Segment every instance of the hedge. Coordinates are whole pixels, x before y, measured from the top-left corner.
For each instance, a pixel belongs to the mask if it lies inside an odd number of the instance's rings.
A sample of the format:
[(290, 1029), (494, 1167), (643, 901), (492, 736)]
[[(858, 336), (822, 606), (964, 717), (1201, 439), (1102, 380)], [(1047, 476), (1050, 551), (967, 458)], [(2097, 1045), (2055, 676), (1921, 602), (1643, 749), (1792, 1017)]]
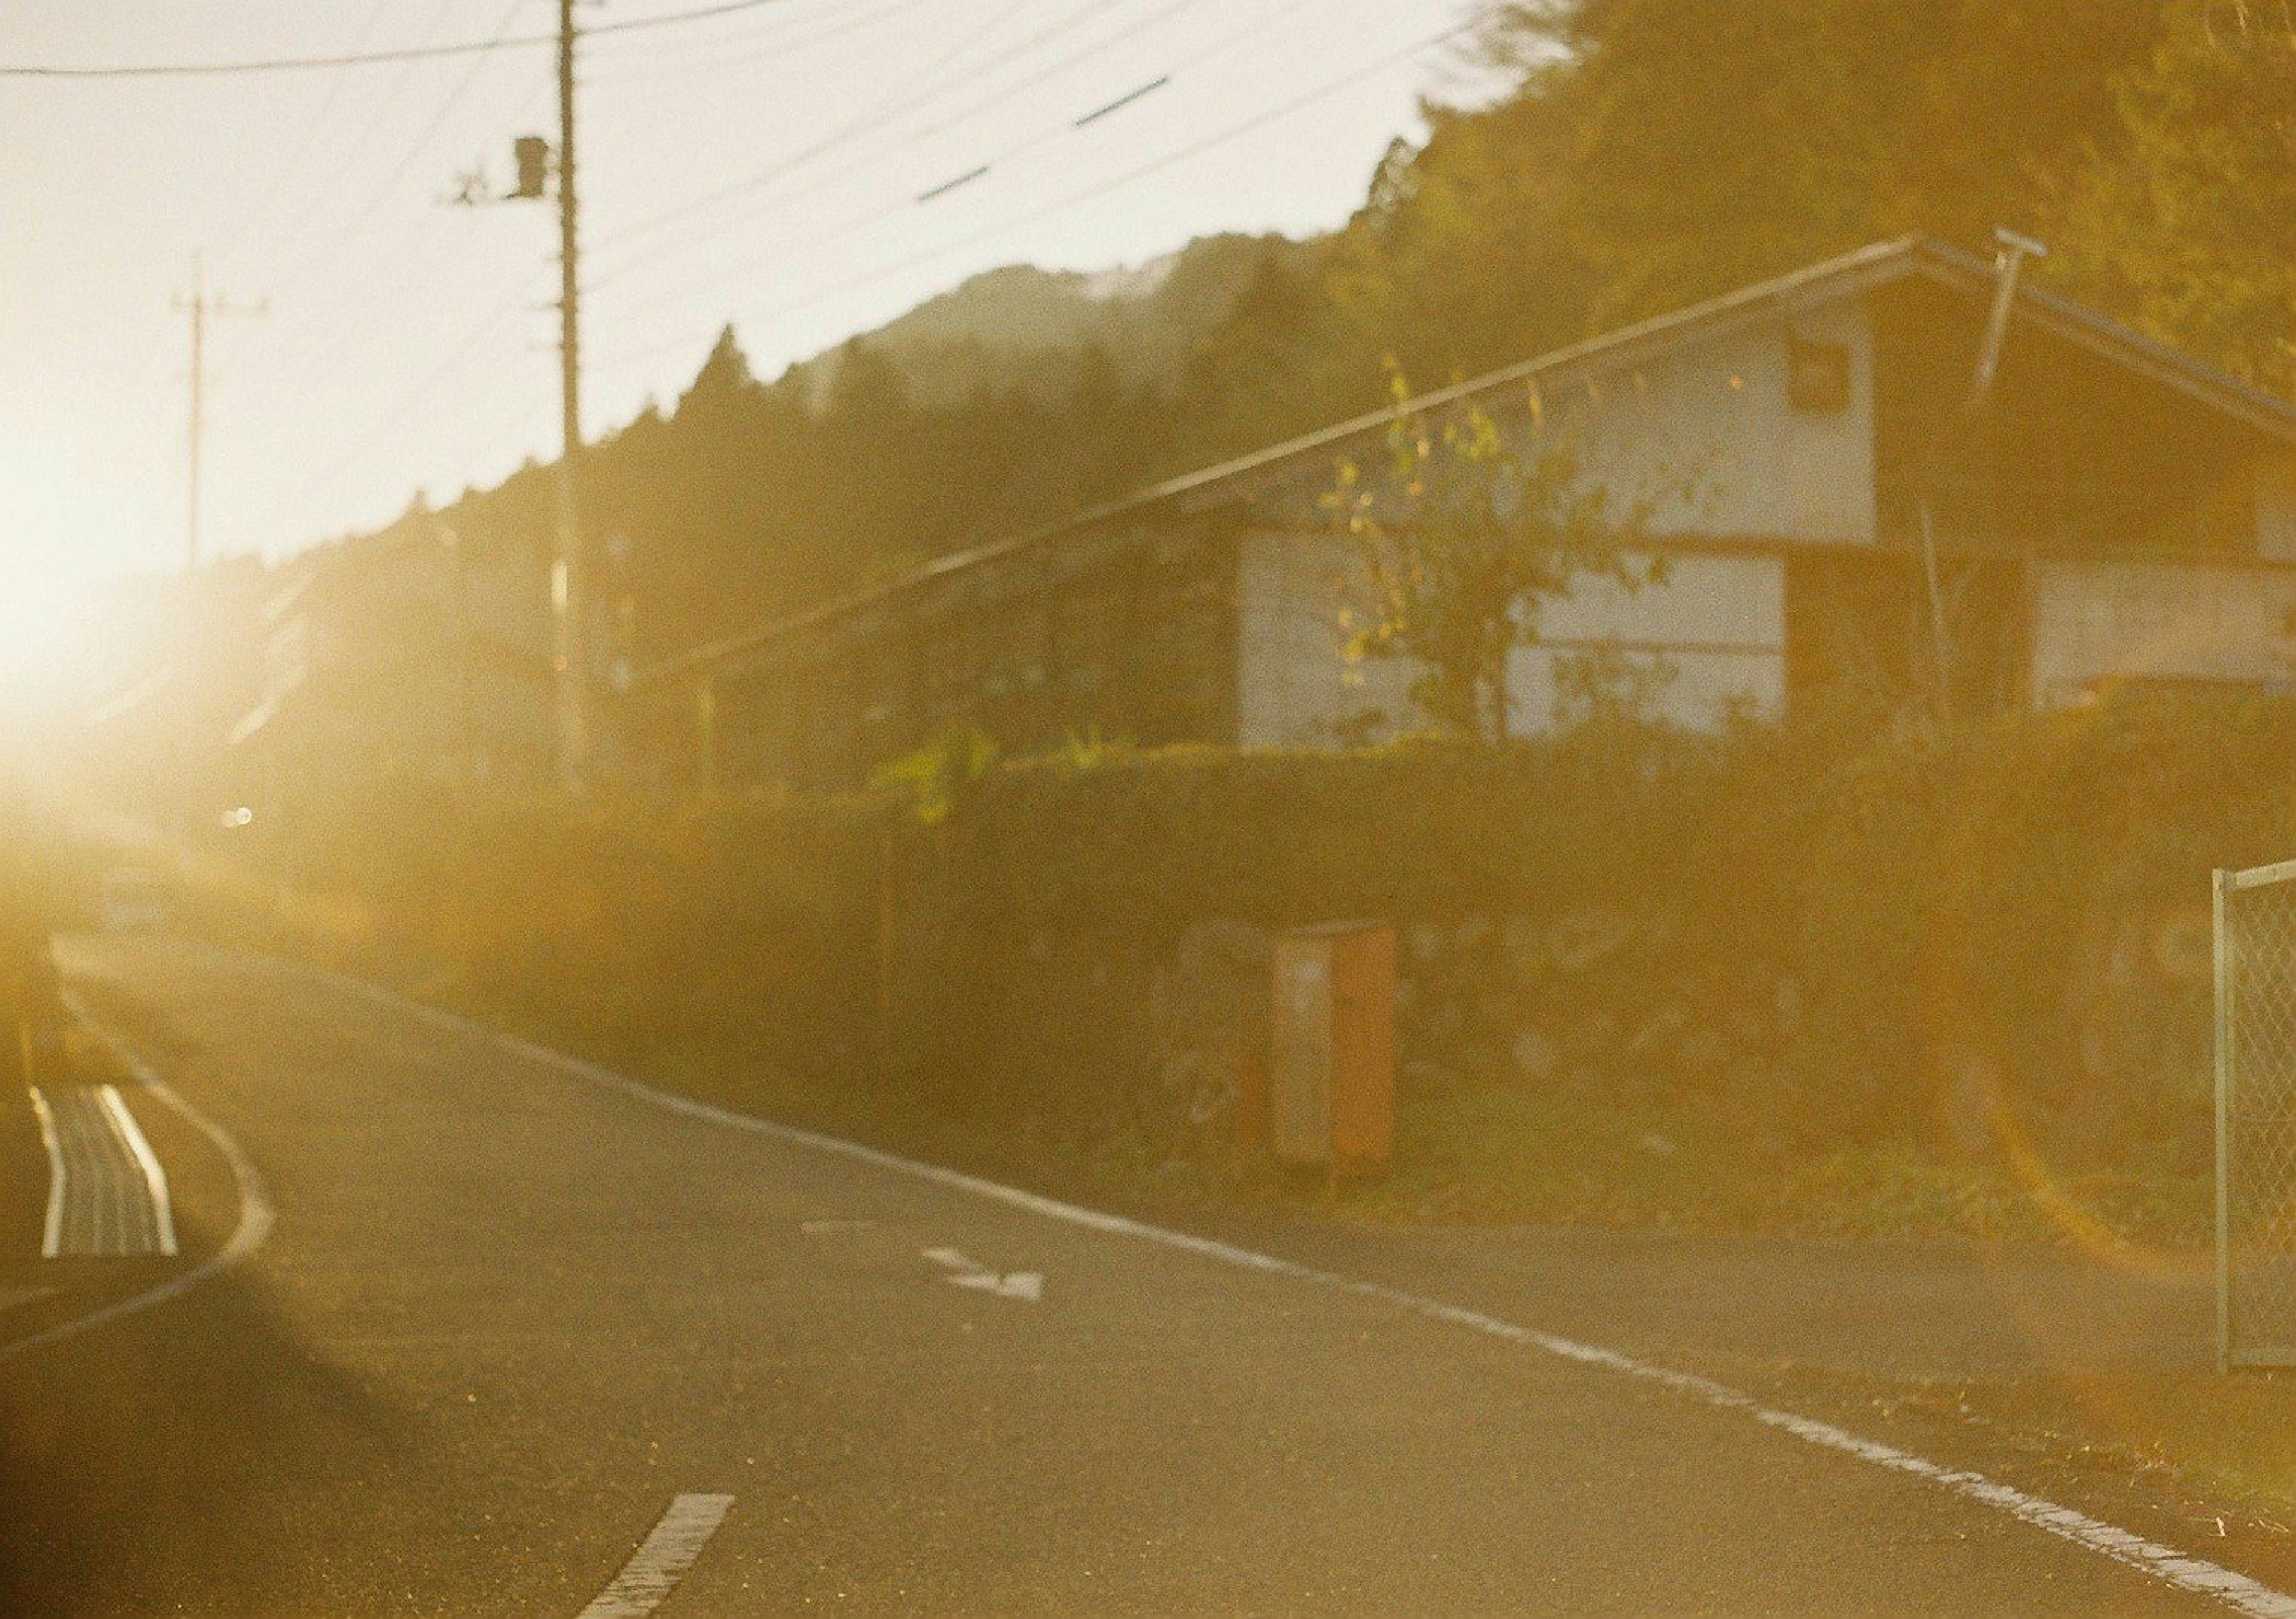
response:
[[(1389, 917), (1448, 948), (1556, 918), (1611, 916), (1634, 939), (1603, 969), (1496, 995), (1493, 1012), (1616, 1030), (1618, 1047), (1592, 1070), (1632, 1083), (1647, 1052), (1625, 1049), (1639, 1010), (1665, 1002), (1676, 1029), (1730, 1028), (1729, 1059), (1669, 1067), (1664, 1083), (1726, 1092), (1758, 1126), (1808, 1141), (1942, 1140), (2006, 1121), (2103, 1157), (2201, 1151), (2205, 1141), (2205, 914), (2209, 870), (2296, 854), (2296, 707), (2272, 698), (2170, 696), (2004, 720), (1939, 736), (1878, 734), (1871, 726), (1738, 727), (1715, 737), (1612, 723), (1500, 749), (1421, 741), (1357, 753), (1098, 750), (996, 766), (931, 825), (891, 789), (825, 804), (760, 799), (488, 802), (414, 786), (346, 800), (239, 855), (303, 914), (345, 917), (340, 948), (412, 951), (481, 998), (621, 1058), (699, 1041), (742, 1046), (824, 1075), (907, 1089), (942, 1105), (1054, 1115), (1136, 1081), (1118, 1057), (1141, 1029), (1128, 1004), (1193, 928), (1215, 920), (1263, 929), (1351, 916)], [(1041, 982), (1074, 983), (1077, 1024), (1108, 1026), (1096, 1041), (1048, 1030)], [(1058, 1035), (1066, 1067), (1057, 1080), (1026, 1053)], [(1521, 1073), (1469, 1071), (1459, 1083), (1539, 1083)]]

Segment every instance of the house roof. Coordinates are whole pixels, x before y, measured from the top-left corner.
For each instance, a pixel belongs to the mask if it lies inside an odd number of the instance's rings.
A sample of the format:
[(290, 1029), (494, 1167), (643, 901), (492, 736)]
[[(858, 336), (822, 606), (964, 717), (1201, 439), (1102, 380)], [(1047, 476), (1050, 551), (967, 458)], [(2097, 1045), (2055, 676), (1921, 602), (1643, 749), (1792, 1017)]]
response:
[[(1438, 409), (1531, 381), (1553, 382), (1656, 356), (1773, 319), (1782, 311), (1827, 302), (1917, 276), (1980, 298), (1991, 296), (1997, 277), (1994, 264), (1926, 235), (1908, 235), (1870, 245), (1748, 287), (1414, 398), (1414, 409)], [(1241, 493), (1301, 461), (1385, 429), (1393, 415), (1383, 408), (1164, 482), (1055, 523), (932, 560), (898, 577), (666, 660), (639, 673), (639, 683), (658, 683), (715, 666), (796, 633), (939, 579), (1088, 528), (1233, 485)], [(2272, 437), (2296, 445), (2296, 403), (2260, 389), (2025, 278), (2019, 282), (2013, 315), (2022, 322), (2129, 369)]]

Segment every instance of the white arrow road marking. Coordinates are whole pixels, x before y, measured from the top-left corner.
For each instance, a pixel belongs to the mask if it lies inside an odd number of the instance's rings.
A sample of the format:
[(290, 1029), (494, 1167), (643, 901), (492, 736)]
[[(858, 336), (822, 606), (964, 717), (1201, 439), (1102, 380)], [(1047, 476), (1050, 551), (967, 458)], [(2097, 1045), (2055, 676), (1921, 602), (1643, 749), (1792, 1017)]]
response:
[(1044, 1279), (1041, 1273), (1023, 1271), (1001, 1275), (972, 1260), (956, 1249), (945, 1247), (922, 1250), (923, 1256), (954, 1273), (943, 1279), (953, 1285), (992, 1293), (996, 1296), (1034, 1303), (1041, 1299)]
[(1043, 1277), (1035, 1272), (1017, 1272), (1001, 1276), (985, 1271), (950, 1276), (947, 1279), (952, 1285), (991, 1292), (999, 1296), (1038, 1303), (1041, 1297)]
[(1120, 1236), (1252, 1272), (1311, 1283), (1657, 1386), (1772, 1427), (1811, 1443), (1915, 1478), (2141, 1571), (2178, 1590), (2212, 1599), (2251, 1619), (2296, 1619), (2296, 1599), (2234, 1571), (1972, 1472), (1952, 1468), (1798, 1414), (1769, 1408), (1727, 1385), (1603, 1347), (1566, 1338), (1424, 1296), (1185, 1232), (1072, 1204), (832, 1136), (742, 1114), (654, 1088), (610, 1070), (415, 1002), (370, 983), (251, 953), (240, 953), (267, 972), (287, 971), (336, 986), (457, 1034), (489, 1039), (502, 1050), (677, 1115), (878, 1168), (1103, 1234)]
[(616, 1578), (583, 1610), (578, 1619), (644, 1619), (667, 1598), (691, 1568), (722, 1523), (735, 1498), (731, 1494), (692, 1493), (678, 1495)]

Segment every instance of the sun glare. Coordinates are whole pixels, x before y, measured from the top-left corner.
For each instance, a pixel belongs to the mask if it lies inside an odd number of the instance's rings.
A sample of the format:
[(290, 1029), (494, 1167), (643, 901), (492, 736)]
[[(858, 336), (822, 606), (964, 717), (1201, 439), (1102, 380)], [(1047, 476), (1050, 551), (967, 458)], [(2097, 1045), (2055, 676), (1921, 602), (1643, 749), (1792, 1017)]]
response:
[(100, 576), (70, 554), (34, 542), (19, 545), (12, 555), (0, 555), (0, 703), (11, 708), (58, 699), (80, 687), (92, 672), (94, 599), (100, 586)]

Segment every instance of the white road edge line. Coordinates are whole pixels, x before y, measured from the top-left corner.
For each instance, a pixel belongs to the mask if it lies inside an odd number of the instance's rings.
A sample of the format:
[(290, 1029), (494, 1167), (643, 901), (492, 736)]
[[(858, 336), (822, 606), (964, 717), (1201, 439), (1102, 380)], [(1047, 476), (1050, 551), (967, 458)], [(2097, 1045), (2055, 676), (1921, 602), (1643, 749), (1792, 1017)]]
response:
[(160, 1252), (163, 1256), (175, 1257), (179, 1252), (174, 1221), (169, 1187), (165, 1172), (116, 1086), (105, 1085), (101, 1088), (101, 1101), (138, 1165), (146, 1184), (155, 1215)]
[(166, 1084), (119, 1035), (91, 1017), (75, 993), (66, 989), (62, 999), (73, 1016), (94, 1033), (147, 1090), (212, 1143), (227, 1164), (237, 1188), (241, 1213), (232, 1235), (217, 1253), (164, 1283), (52, 1328), (0, 1345), (0, 1362), (172, 1300), (245, 1261), (261, 1247), (275, 1222), (275, 1214), (259, 1170), (234, 1140)]
[(2296, 1619), (2296, 1599), (2238, 1573), (1969, 1470), (1952, 1468), (1815, 1419), (1764, 1406), (1747, 1394), (1709, 1378), (1512, 1323), (1476, 1311), (1208, 1239), (1078, 1206), (839, 1138), (738, 1113), (656, 1089), (601, 1067), (411, 1000), (367, 981), (250, 952), (250, 958), (328, 983), (444, 1029), (491, 1041), (515, 1055), (680, 1115), (870, 1165), (1097, 1231), (1140, 1239), (1236, 1267), (1316, 1283), (1570, 1360), (1672, 1389), (1716, 1407), (1736, 1410), (1808, 1443), (1923, 1480), (2124, 1564), (2189, 1593), (2210, 1598), (2252, 1619)]
[(30, 1087), (30, 1100), (36, 1115), (49, 1165), (50, 1178), (41, 1253), (43, 1259), (52, 1260), (59, 1257), (66, 1190), (67, 1171), (52, 1108), (38, 1087)]
[(611, 1582), (582, 1610), (579, 1619), (646, 1619), (676, 1588), (721, 1525), (735, 1498), (730, 1494), (678, 1494), (650, 1533)]

